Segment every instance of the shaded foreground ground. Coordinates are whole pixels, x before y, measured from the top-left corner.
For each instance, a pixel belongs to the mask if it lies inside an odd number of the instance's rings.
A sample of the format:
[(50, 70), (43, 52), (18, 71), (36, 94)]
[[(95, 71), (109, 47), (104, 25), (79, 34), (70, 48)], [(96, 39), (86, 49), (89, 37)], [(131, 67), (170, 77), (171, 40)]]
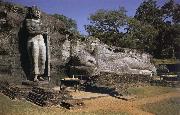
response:
[(180, 97), (171, 97), (173, 98), (163, 100), (159, 102), (150, 104), (143, 105), (142, 108), (145, 112), (146, 111), (153, 113), (157, 115), (180, 115)]
[[(128, 90), (133, 94), (137, 95), (137, 97), (135, 100), (127, 101), (108, 96), (84, 101), (85, 105), (84, 107), (76, 109), (70, 110), (66, 110), (62, 108), (58, 107), (49, 107), (42, 108), (24, 100), (18, 101), (20, 100), (11, 100), (7, 97), (1, 94), (0, 95), (0, 115), (85, 115), (97, 115), (95, 114), (102, 115), (152, 115), (153, 113), (161, 115), (161, 114), (166, 115), (163, 113), (168, 113), (166, 112), (158, 112), (160, 111), (174, 110), (170, 112), (174, 115), (175, 115), (179, 113), (178, 109), (180, 105), (176, 103), (175, 105), (169, 104), (169, 99), (174, 99), (179, 100), (180, 98), (180, 90), (177, 88), (153, 87), (142, 87), (140, 88), (132, 88)], [(161, 107), (159, 111), (158, 109), (154, 111), (153, 111), (152, 104), (154, 104), (153, 107), (157, 108), (157, 106), (154, 105), (157, 105)], [(163, 106), (165, 102), (166, 107), (161, 106), (161, 103)]]

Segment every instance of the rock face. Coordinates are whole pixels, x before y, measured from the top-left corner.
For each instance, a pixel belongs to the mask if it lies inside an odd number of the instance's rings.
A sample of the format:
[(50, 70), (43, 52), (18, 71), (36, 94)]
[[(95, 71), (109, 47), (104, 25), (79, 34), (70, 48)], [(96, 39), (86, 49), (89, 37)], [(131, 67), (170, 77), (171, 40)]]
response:
[(156, 70), (155, 66), (151, 63), (151, 55), (150, 55), (146, 53), (135, 50), (116, 47), (111, 47), (107, 45), (102, 43), (97, 39), (91, 37), (85, 41), (69, 41), (68, 39), (64, 42), (62, 50), (62, 60), (68, 65), (68, 69), (67, 69), (70, 76), (75, 75), (82, 75), (89, 76), (93, 82), (98, 88), (107, 87), (111, 89), (115, 89), (114, 91), (119, 94), (124, 94), (128, 93), (127, 90), (128, 87), (135, 87), (141, 85), (145, 85), (149, 84), (152, 79), (152, 74), (156, 74)]
[[(72, 60), (74, 61), (70, 61), (69, 65), (73, 66), (72, 70), (76, 68), (77, 69), (81, 70), (86, 68), (86, 70), (89, 74), (91, 76), (100, 74), (100, 72), (105, 72), (119, 74), (119, 75), (126, 74), (134, 74), (151, 75), (156, 73), (156, 69), (154, 65), (151, 62), (151, 55), (150, 55), (146, 53), (135, 50), (129, 49), (125, 49), (117, 47), (111, 47), (105, 44), (101, 43), (98, 39), (90, 38), (83, 42), (78, 41), (77, 40), (75, 44), (73, 41), (73, 43), (67, 40), (64, 43), (64, 48), (62, 49), (63, 57), (64, 62), (68, 62), (65, 60)], [(68, 58), (72, 57), (71, 58), (71, 59)], [(77, 62), (79, 63), (74, 63)]]
[(145, 53), (139, 52), (136, 50), (127, 49), (117, 48), (111, 48), (105, 45), (101, 44), (99, 45), (97, 45), (97, 61), (100, 71), (107, 72), (113, 72), (119, 74), (150, 74), (154, 72), (155, 74), (156, 70), (154, 66), (150, 61), (151, 57), (150, 55)]

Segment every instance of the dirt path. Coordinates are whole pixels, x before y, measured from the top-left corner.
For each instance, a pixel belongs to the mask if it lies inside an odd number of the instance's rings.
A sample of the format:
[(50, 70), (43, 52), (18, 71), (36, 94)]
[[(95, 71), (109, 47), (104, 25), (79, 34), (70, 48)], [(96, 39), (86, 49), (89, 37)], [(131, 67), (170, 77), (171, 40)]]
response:
[(114, 111), (118, 112), (119, 111), (124, 112), (128, 112), (129, 114), (136, 115), (152, 115), (154, 114), (150, 113), (144, 111), (140, 109), (140, 106), (145, 105), (143, 104), (154, 103), (167, 99), (168, 99), (172, 97), (180, 97), (180, 93), (179, 91), (177, 92), (173, 92), (156, 96), (144, 98), (142, 99), (138, 99), (130, 101), (126, 101), (119, 99), (113, 98), (115, 97), (109, 97), (111, 96), (98, 98), (92, 100), (88, 100), (84, 101), (85, 105), (86, 106), (82, 109), (76, 110), (71, 110), (71, 112), (81, 112), (79, 111), (90, 112), (100, 110), (110, 111)]

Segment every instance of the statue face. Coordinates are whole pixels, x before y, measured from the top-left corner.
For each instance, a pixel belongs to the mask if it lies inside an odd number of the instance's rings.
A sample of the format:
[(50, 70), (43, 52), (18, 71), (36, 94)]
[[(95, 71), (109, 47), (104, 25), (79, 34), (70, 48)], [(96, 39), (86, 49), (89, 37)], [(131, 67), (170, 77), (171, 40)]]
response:
[(93, 39), (95, 40), (91, 41), (91, 49), (94, 50), (95, 49), (98, 44), (99, 46), (99, 39)]
[(40, 19), (41, 18), (41, 14), (40, 10), (35, 10), (34, 12), (33, 10), (34, 17)]
[(91, 50), (93, 51), (95, 48), (97, 44), (94, 42), (92, 42), (91, 45)]
[(40, 19), (41, 17), (41, 11), (35, 6), (33, 6), (32, 9), (32, 13), (34, 17), (35, 18)]

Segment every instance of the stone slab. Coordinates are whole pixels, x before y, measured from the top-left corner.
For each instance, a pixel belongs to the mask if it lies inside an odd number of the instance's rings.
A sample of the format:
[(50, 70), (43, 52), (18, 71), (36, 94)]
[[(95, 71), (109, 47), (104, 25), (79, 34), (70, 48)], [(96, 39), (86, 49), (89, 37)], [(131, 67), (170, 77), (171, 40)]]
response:
[(22, 81), (22, 85), (31, 86), (38, 86), (38, 82), (28, 81), (30, 80), (24, 80), (26, 81)]
[(88, 99), (92, 99), (97, 98), (110, 96), (107, 94), (96, 93), (81, 91), (76, 91), (78, 92), (73, 92), (69, 93), (73, 96), (73, 99), (84, 99), (82, 100), (86, 99), (84, 100)]

